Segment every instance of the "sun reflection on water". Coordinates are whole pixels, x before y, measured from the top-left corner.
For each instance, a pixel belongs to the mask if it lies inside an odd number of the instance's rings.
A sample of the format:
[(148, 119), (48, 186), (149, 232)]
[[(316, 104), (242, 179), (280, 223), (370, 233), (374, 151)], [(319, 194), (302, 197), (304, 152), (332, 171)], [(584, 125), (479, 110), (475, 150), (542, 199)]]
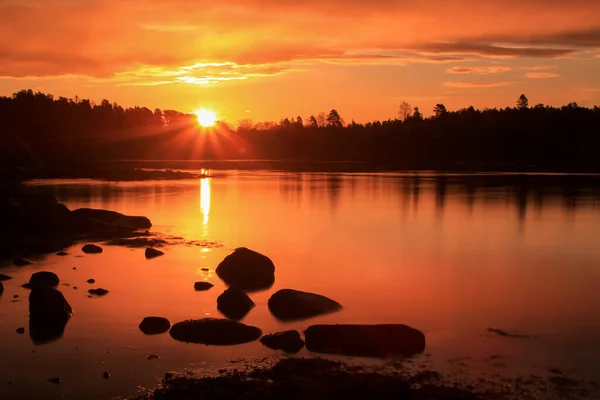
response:
[(200, 209), (203, 216), (203, 225), (207, 225), (209, 218), (211, 198), (211, 178), (202, 178), (200, 184)]

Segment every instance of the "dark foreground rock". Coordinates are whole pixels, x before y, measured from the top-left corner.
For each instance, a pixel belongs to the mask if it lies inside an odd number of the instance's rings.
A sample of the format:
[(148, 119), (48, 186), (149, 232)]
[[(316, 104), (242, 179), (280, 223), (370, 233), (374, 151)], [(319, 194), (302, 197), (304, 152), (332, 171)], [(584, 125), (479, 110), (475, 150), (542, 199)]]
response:
[(266, 289), (273, 285), (275, 279), (274, 275), (275, 267), (271, 259), (266, 256), (252, 250), (245, 248), (238, 248), (221, 262), (216, 269), (217, 275), (226, 283), (231, 286), (236, 286), (241, 289), (246, 291)]
[(82, 247), (82, 251), (87, 254), (98, 254), (103, 252), (103, 249), (99, 246), (92, 244), (87, 244)]
[(112, 225), (132, 229), (149, 229), (152, 225), (150, 221), (147, 217), (139, 216), (128, 216), (114, 211), (98, 209), (81, 208), (72, 211), (71, 214), (78, 219), (86, 219), (96, 221), (100, 221)]
[(29, 326), (29, 331), (32, 341), (36, 344), (41, 344), (56, 340), (63, 336), (64, 330), (69, 319), (73, 315), (73, 310), (60, 291), (49, 286), (34, 286), (29, 296), (29, 311), (30, 315)]
[(60, 282), (59, 277), (54, 273), (46, 271), (41, 271), (33, 274), (30, 278), (29, 283), (31, 287), (41, 285), (52, 287), (57, 287)]
[(188, 320), (174, 324), (169, 333), (176, 340), (184, 342), (211, 345), (233, 345), (251, 342), (259, 339), (263, 332), (259, 328), (234, 321), (225, 319), (219, 319), (207, 318), (198, 320)]
[(232, 286), (223, 292), (217, 299), (217, 308), (225, 317), (235, 320), (241, 320), (255, 305), (248, 295), (235, 286)]
[(304, 346), (304, 342), (301, 338), (299, 332), (294, 330), (286, 331), (263, 336), (259, 341), (265, 346), (274, 350), (282, 350), (287, 353), (296, 353), (301, 350)]
[(144, 334), (149, 335), (161, 334), (166, 332), (170, 329), (171, 325), (170, 321), (166, 318), (162, 317), (150, 316), (152, 317), (145, 317), (139, 325), (139, 328)]
[(201, 282), (195, 282), (194, 287), (195, 290), (198, 291), (205, 291), (210, 289), (215, 286), (212, 283), (203, 281), (199, 281)]
[(148, 247), (145, 251), (145, 258), (147, 259), (151, 259), (164, 255), (164, 252), (157, 250), (153, 248)]
[(0, 283), (0, 296), (4, 291), (4, 287), (1, 281)]
[(21, 267), (29, 265), (34, 264), (33, 262), (27, 259), (23, 258), (17, 258), (13, 260), (13, 264), (16, 266)]
[(285, 321), (299, 320), (337, 311), (342, 308), (341, 304), (327, 297), (312, 293), (289, 289), (282, 289), (271, 296), (268, 302), (268, 307), (272, 314), (280, 320)]
[(152, 392), (141, 395), (135, 399), (171, 400), (178, 399), (200, 399), (223, 400), (243, 399), (248, 400), (305, 400), (348, 400), (352, 399), (371, 400), (475, 400), (481, 398), (468, 390), (460, 388), (454, 383), (445, 387), (440, 375), (433, 372), (427, 374), (387, 373), (365, 367), (350, 367), (338, 362), (315, 358), (288, 358), (278, 361), (274, 366), (258, 367), (245, 371), (227, 370), (217, 377), (190, 378), (185, 376), (175, 377), (171, 374), (166, 374), (163, 383)]
[(102, 296), (106, 295), (110, 292), (109, 291), (103, 288), (95, 288), (97, 289), (92, 289), (88, 290), (88, 293), (93, 294), (91, 295)]
[(422, 353), (425, 349), (426, 343), (424, 334), (418, 330), (406, 325), (396, 324), (386, 325), (312, 325), (305, 332), (305, 337), (307, 349), (314, 352), (346, 355), (350, 356), (383, 357), (395, 355), (407, 357)]
[(1, 274), (0, 275), (0, 282), (10, 280), (12, 279), (12, 277), (7, 275)]

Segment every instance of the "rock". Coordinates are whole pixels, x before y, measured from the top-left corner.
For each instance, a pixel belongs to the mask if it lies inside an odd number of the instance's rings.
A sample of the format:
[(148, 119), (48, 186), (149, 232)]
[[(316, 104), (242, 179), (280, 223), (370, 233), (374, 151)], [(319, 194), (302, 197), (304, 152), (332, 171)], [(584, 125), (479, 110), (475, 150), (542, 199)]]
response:
[(194, 287), (195, 290), (198, 291), (204, 291), (208, 290), (214, 286), (212, 283), (208, 282), (201, 281), (199, 282), (195, 282)]
[(110, 374), (108, 372), (104, 372), (103, 374), (103, 378), (105, 379), (109, 379), (110, 378)]
[(19, 297), (19, 295), (15, 294), (14, 296), (13, 294), (13, 298), (15, 298), (15, 299)]
[(150, 355), (146, 358), (149, 360), (155, 359), (159, 359), (160, 357), (156, 355)]
[(205, 267), (200, 269), (204, 272), (209, 272), (210, 270), (211, 269)]
[(26, 283), (21, 285), (22, 288), (28, 289), (32, 289), (33, 287), (34, 286), (30, 283), (28, 282)]
[(61, 251), (55, 254), (58, 256), (67, 256), (68, 254), (68, 253), (64, 251)]
[(409, 357), (421, 353), (425, 350), (426, 343), (424, 334), (418, 330), (406, 325), (396, 324), (386, 325), (312, 325), (305, 332), (306, 347), (310, 351), (321, 353), (338, 354), (350, 356), (378, 357), (395, 356), (402, 356)]
[(4, 287), (1, 281), (0, 284), (0, 293), (1, 295), (4, 291)]
[(46, 271), (41, 271), (35, 273), (30, 277), (29, 284), (33, 286), (39, 285), (43, 285), (51, 287), (55, 287), (59, 285), (60, 280), (58, 276), (54, 273)]
[(236, 287), (232, 286), (223, 292), (217, 299), (217, 308), (225, 317), (235, 320), (241, 320), (255, 305), (248, 295)]
[(147, 217), (139, 216), (129, 216), (113, 211), (97, 209), (81, 208), (82, 209), (77, 209), (71, 212), (71, 215), (76, 218), (84, 220), (92, 220), (101, 221), (107, 224), (128, 228), (134, 230), (145, 229), (149, 229), (152, 225), (150, 221)]
[(98, 296), (103, 296), (109, 293), (109, 291), (105, 289), (101, 288), (96, 288), (98, 289), (92, 289), (88, 290), (88, 293)]
[(59, 378), (50, 378), (52, 379), (48, 379), (47, 382), (57, 384), (57, 385), (61, 383), (61, 379)]
[(157, 250), (153, 248), (148, 247), (145, 251), (145, 258), (147, 259), (151, 259), (164, 255), (164, 252)]
[(343, 308), (339, 303), (331, 299), (321, 295), (289, 289), (282, 289), (272, 295), (268, 302), (268, 307), (272, 314), (280, 320), (285, 321), (299, 320), (337, 311)]
[(82, 247), (82, 251), (87, 254), (98, 254), (103, 252), (103, 249), (99, 246), (92, 244), (87, 244)]
[(225, 319), (219, 319), (208, 318), (197, 320), (188, 320), (174, 324), (169, 333), (176, 340), (184, 342), (211, 345), (232, 345), (246, 343), (254, 341), (260, 338), (262, 331), (258, 328), (253, 326), (249, 326), (239, 322)]
[(152, 317), (145, 317), (141, 323), (139, 324), (139, 328), (144, 334), (149, 335), (161, 334), (166, 332), (170, 329), (171, 325), (170, 321), (163, 317), (150, 316)]
[(88, 279), (86, 282), (90, 284), (94, 284), (96, 282), (95, 279)]
[(21, 327), (21, 328), (16, 329), (16, 333), (20, 334), (24, 334), (25, 332), (25, 328)]
[(229, 285), (234, 286), (246, 291), (266, 289), (273, 285), (275, 279), (274, 275), (275, 267), (271, 259), (261, 254), (246, 248), (238, 248), (221, 262), (216, 269), (217, 275), (225, 282)]
[(43, 286), (34, 286), (29, 296), (29, 311), (30, 315), (29, 326), (29, 333), (34, 344), (41, 344), (56, 340), (62, 336), (67, 323), (73, 312), (72, 308), (66, 300), (61, 292), (51, 287)]
[(34, 264), (33, 262), (24, 258), (17, 258), (13, 260), (13, 264), (16, 266), (21, 267), (29, 265)]
[(73, 286), (73, 289), (76, 290), (79, 288), (77, 286)]
[(296, 353), (301, 350), (304, 346), (304, 342), (301, 338), (299, 332), (294, 330), (285, 331), (277, 333), (264, 336), (260, 339), (260, 342), (267, 347), (276, 350), (282, 350), (287, 353)]
[(13, 278), (7, 275), (1, 274), (0, 275), (0, 282), (10, 280)]

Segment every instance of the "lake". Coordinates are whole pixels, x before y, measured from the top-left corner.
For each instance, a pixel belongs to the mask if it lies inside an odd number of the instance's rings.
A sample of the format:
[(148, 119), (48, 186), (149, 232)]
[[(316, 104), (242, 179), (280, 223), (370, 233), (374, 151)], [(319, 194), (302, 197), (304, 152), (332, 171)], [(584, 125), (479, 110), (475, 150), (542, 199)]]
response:
[[(221, 317), (215, 299), (226, 287), (213, 271), (221, 260), (235, 248), (245, 246), (267, 255), (276, 263), (276, 283), (268, 290), (249, 294), (257, 305), (242, 321), (260, 327), (264, 333), (305, 328), (316, 323), (405, 323), (423, 331), (427, 338), (426, 354), (416, 360), (448, 373), (503, 375), (548, 374), (548, 368), (557, 368), (586, 379), (600, 380), (600, 179), (599, 175), (380, 173), (360, 174), (214, 170), (212, 179), (115, 183), (83, 180), (34, 181), (29, 184), (47, 186), (71, 209), (86, 207), (110, 209), (127, 214), (148, 216), (153, 222), (152, 231), (186, 239), (164, 248), (166, 255), (152, 260), (144, 259), (144, 250), (103, 245), (103, 254), (85, 255), (78, 244), (66, 250), (70, 255), (33, 258), (36, 264), (20, 268), (4, 263), (0, 272), (13, 276), (0, 299), (0, 399), (25, 398), (103, 399), (131, 395), (158, 382), (165, 372), (187, 368), (201, 371), (218, 369), (234, 358), (281, 356), (256, 342), (232, 347), (210, 347), (177, 342), (168, 335), (144, 336), (137, 326), (146, 315), (169, 317), (172, 323), (191, 318)], [(15, 329), (28, 326), (28, 290), (20, 287), (37, 270), (53, 271), (61, 277), (60, 289), (75, 310), (60, 341), (35, 346), (27, 334), (16, 334)], [(344, 305), (343, 311), (299, 322), (281, 323), (267, 309), (268, 296), (283, 287), (321, 293)], [(525, 334), (527, 338), (504, 337), (488, 332), (488, 327)], [(87, 290), (92, 287), (104, 287), (111, 292), (102, 298), (88, 298)], [(216, 286), (207, 292), (194, 292), (194, 282), (204, 280)], [(48, 384), (47, 379), (61, 377), (61, 385)], [(97, 283), (92, 286), (85, 282), (92, 277)], [(103, 372), (110, 372), (110, 380), (103, 379)], [(350, 362), (376, 362), (355, 358)], [(298, 355), (311, 355), (306, 349)]]

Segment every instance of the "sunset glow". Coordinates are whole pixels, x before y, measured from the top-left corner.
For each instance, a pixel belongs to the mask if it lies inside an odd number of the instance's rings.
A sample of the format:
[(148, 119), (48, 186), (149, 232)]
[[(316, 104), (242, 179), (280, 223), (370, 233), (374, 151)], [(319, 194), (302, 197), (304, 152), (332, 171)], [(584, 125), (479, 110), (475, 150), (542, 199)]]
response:
[(203, 127), (209, 127), (214, 126), (217, 118), (215, 114), (211, 111), (205, 109), (201, 109), (195, 112), (195, 113), (198, 123)]

